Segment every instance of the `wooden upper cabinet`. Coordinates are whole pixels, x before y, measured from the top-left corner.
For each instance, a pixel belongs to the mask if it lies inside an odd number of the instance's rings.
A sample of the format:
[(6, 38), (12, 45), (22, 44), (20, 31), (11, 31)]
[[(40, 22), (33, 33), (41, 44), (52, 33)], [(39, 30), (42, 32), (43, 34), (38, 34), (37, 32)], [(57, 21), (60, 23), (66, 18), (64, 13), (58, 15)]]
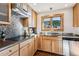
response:
[(32, 11), (32, 17), (33, 23), (33, 27), (37, 27), (37, 13), (34, 11)]
[(0, 3), (0, 24), (10, 24), (11, 12), (11, 4), (9, 3)]
[(79, 3), (77, 3), (73, 8), (73, 27), (79, 27)]
[(24, 27), (28, 27), (28, 18), (27, 17), (25, 18), (21, 18), (21, 23), (23, 26)]

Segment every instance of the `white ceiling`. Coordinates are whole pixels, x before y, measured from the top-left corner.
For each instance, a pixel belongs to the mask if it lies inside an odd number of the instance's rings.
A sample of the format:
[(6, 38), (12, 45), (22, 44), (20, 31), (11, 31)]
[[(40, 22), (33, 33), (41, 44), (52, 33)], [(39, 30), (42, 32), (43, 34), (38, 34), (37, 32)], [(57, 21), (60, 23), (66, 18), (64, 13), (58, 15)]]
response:
[(51, 12), (52, 11), (54, 11), (64, 9), (72, 7), (76, 4), (74, 3), (29, 3), (28, 5), (32, 8), (38, 13), (49, 12), (50, 12), (50, 8), (52, 8)]

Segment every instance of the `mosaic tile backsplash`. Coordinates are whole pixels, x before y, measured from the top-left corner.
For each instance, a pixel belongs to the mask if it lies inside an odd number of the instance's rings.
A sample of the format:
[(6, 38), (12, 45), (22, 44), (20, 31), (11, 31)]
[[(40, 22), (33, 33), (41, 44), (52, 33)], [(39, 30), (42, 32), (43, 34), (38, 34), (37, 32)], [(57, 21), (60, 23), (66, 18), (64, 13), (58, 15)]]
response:
[(23, 27), (21, 23), (20, 22), (20, 18), (14, 15), (12, 15), (11, 20), (11, 24), (7, 26), (5, 26), (1, 25), (0, 28), (0, 34), (2, 30), (3, 31), (4, 31), (6, 35), (6, 38), (9, 38), (18, 36), (23, 34)]

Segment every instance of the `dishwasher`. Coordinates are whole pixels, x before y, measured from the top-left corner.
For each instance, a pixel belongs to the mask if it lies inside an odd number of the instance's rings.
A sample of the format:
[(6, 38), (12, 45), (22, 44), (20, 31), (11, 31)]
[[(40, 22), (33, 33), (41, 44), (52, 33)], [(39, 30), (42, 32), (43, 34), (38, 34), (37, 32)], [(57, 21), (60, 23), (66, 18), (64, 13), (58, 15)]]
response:
[(63, 55), (68, 56), (79, 56), (79, 41), (76, 41), (79, 39), (75, 40), (77, 39), (70, 39), (66, 38), (64, 39), (63, 40)]
[(65, 56), (69, 56), (70, 54), (70, 48), (69, 50), (70, 45), (68, 40), (63, 39), (63, 55)]
[(73, 56), (79, 56), (79, 41), (70, 41), (70, 55)]

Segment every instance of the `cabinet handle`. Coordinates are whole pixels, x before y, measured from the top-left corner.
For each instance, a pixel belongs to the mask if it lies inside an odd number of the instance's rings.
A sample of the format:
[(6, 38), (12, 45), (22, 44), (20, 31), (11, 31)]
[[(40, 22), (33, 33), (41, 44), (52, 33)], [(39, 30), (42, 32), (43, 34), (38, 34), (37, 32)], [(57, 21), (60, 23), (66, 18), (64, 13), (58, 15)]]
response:
[(12, 52), (12, 50), (9, 50), (9, 52)]

